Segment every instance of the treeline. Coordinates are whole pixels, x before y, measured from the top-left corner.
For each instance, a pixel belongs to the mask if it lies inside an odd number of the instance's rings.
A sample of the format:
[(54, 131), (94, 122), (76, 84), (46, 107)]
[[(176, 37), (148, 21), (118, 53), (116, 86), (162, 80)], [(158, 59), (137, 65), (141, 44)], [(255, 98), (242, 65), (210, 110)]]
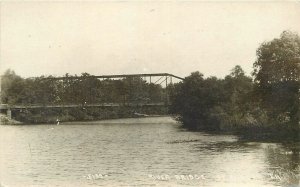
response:
[(299, 140), (299, 130), (300, 106), (299, 102), (300, 94), (300, 39), (298, 35), (288, 31), (282, 33), (280, 38), (261, 44), (257, 51), (257, 59), (253, 66), (254, 68), (252, 77), (246, 76), (244, 72), (240, 66), (234, 67), (229, 75), (223, 79), (219, 79), (215, 77), (204, 78), (202, 73), (194, 72), (180, 83), (174, 86), (170, 100), (171, 104), (170, 111), (174, 114), (178, 116), (177, 119), (182, 122), (184, 126), (190, 129), (216, 131), (233, 131), (245, 134), (251, 136), (265, 137), (274, 136), (295, 138)]
[[(12, 115), (14, 119), (25, 123), (55, 123), (57, 119), (60, 121), (79, 121), (109, 119), (135, 117), (135, 113), (139, 113), (153, 115), (165, 115), (167, 111), (166, 107), (146, 106), (137, 106), (140, 104), (166, 102), (166, 89), (159, 85), (147, 82), (139, 77), (133, 77), (115, 80), (108, 79), (100, 80), (87, 73), (83, 73), (79, 76), (73, 76), (66, 74), (64, 79), (56, 79), (52, 76), (44, 76), (32, 78), (23, 78), (17, 75), (11, 70), (7, 70), (1, 78), (1, 103), (11, 105), (22, 105), (26, 106), (31, 105), (63, 105), (74, 104), (79, 106), (72, 108), (47, 108), (27, 109), (13, 110)], [(104, 103), (117, 103), (121, 106), (109, 107), (88, 107), (89, 104), (101, 104)], [(130, 108), (127, 104), (131, 104)]]
[(6, 104), (15, 105), (24, 105), (41, 104), (45, 105), (54, 104), (87, 104), (94, 103), (132, 103), (165, 102), (165, 89), (159, 85), (147, 82), (139, 77), (126, 78), (117, 80), (106, 79), (100, 80), (87, 73), (84, 73), (80, 76), (72, 76), (68, 74), (65, 75), (66, 79), (58, 80), (51, 76), (46, 77), (44, 76), (33, 78), (28, 78), (24, 79), (17, 75), (11, 70), (7, 70), (1, 78), (1, 102)]

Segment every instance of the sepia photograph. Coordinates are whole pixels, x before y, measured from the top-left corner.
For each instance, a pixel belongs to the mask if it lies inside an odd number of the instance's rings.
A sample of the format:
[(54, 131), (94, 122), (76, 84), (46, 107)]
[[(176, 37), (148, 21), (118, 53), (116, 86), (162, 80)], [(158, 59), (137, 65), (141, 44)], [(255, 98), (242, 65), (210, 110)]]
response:
[(255, 1), (147, 0), (102, 0), (10, 1), (2, 0), (0, 4), (0, 187), (117, 187), (121, 186), (134, 187), (300, 187), (300, 0)]

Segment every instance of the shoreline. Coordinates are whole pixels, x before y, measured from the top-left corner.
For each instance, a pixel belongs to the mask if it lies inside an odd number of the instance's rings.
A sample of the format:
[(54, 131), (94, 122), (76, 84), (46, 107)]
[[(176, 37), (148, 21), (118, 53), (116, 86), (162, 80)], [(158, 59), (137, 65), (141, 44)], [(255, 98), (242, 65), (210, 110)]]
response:
[(156, 106), (146, 107), (131, 107), (119, 106), (121, 107), (109, 108), (95, 107), (85, 108), (87, 109), (79, 108), (58, 108), (36, 109), (31, 109), (21, 111), (17, 110), (12, 112), (13, 118), (14, 119), (23, 123), (24, 124), (57, 124), (58, 120), (60, 122), (85, 121), (93, 121), (111, 119), (131, 118), (148, 117), (152, 117), (164, 115), (168, 115), (168, 109), (165, 107)]
[[(195, 132), (204, 132), (209, 134), (228, 135), (234, 135), (238, 137), (240, 141), (249, 141), (262, 142), (260, 141), (267, 142), (300, 142), (299, 137), (294, 135), (294, 137), (286, 136), (288, 132), (282, 132), (275, 134), (271, 132), (261, 131), (252, 131), (255, 129), (250, 129), (246, 132), (236, 131), (238, 130), (226, 131), (211, 131), (203, 129), (193, 130), (185, 127), (181, 125), (179, 128), (186, 129), (184, 130)], [(116, 118), (98, 119), (86, 120), (82, 120), (60, 121), (60, 125), (75, 125), (85, 123), (90, 125), (105, 124), (138, 124), (157, 123), (169, 123), (176, 124), (181, 123), (176, 120), (174, 116), (170, 115), (148, 115), (146, 116), (120, 117)], [(9, 119), (5, 114), (0, 114), (1, 121), (0, 125), (11, 126), (19, 126), (24, 125), (28, 126), (35, 125), (52, 125), (56, 126), (56, 122), (51, 122), (29, 123), (18, 121), (13, 119)], [(150, 119), (152, 118), (157, 118), (157, 121), (145, 121), (145, 119)], [(131, 122), (134, 118), (135, 122)], [(160, 119), (165, 119), (162, 121), (158, 120)], [(166, 122), (166, 118), (168, 118), (167, 122)]]
[[(60, 121), (60, 124), (58, 125), (69, 125), (72, 123), (81, 123), (79, 122), (88, 123), (92, 123), (109, 124), (120, 123), (120, 122), (116, 122), (122, 120), (129, 120), (135, 119), (140, 120), (138, 119), (157, 118), (165, 118), (167, 117), (172, 118), (175, 124), (176, 123), (178, 122), (171, 117), (173, 116), (169, 115), (149, 115), (147, 116), (128, 117), (112, 118), (103, 119), (85, 120), (76, 120), (64, 121)], [(0, 113), (1, 123), (0, 125), (9, 125), (13, 126), (20, 125), (56, 125), (56, 122), (41, 122), (35, 123), (23, 122), (12, 119), (8, 119), (7, 115), (1, 114)], [(124, 124), (126, 123), (122, 122), (121, 123), (125, 123)]]

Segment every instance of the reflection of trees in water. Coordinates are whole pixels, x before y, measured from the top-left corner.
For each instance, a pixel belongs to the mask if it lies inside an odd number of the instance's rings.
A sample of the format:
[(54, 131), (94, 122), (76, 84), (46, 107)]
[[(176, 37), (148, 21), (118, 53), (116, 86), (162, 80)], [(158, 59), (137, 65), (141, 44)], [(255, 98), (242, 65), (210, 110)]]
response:
[(228, 152), (248, 153), (253, 152), (258, 154), (262, 154), (256, 150), (263, 149), (264, 158), (267, 165), (264, 174), (266, 181), (274, 182), (276, 185), (279, 184), (286, 186), (287, 185), (299, 185), (300, 175), (300, 158), (299, 156), (300, 146), (295, 144), (267, 144), (266, 148), (265, 145), (260, 143), (253, 143), (237, 141), (231, 142), (203, 142), (203, 140), (191, 140), (187, 141), (180, 141), (168, 142), (171, 143), (186, 143), (193, 142), (191, 143), (200, 142), (194, 145), (192, 151), (208, 152), (205, 154)]
[(267, 170), (268, 175), (267, 177), (272, 180), (272, 181), (281, 183), (283, 185), (290, 185), (295, 184), (295, 185), (299, 184), (300, 175), (300, 165), (299, 167), (300, 162), (299, 153), (300, 149), (299, 145), (293, 144), (285, 144), (281, 146), (275, 146), (277, 147), (270, 146), (265, 149), (266, 161), (269, 165), (269, 167)]
[[(236, 141), (232, 142), (227, 142), (223, 141), (225, 142), (206, 142), (202, 144), (195, 145), (195, 150), (201, 151), (205, 151), (222, 152), (226, 151), (233, 152), (237, 152), (244, 153), (252, 151), (254, 149), (258, 149), (260, 145), (257, 143), (252, 143)], [(194, 141), (196, 141), (195, 139)], [(201, 141), (200, 139), (199, 141)]]

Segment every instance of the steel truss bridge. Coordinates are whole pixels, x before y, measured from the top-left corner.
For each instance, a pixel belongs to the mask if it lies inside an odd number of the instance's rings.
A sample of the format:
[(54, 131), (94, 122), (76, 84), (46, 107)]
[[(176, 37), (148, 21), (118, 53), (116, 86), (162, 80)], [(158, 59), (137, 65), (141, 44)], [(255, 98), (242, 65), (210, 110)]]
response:
[[(130, 78), (140, 78), (145, 81), (151, 84), (158, 84), (166, 88), (166, 87), (174, 82), (179, 82), (185, 79), (172, 74), (166, 73), (154, 73), (150, 74), (130, 74), (108, 75), (104, 75), (96, 76), (92, 75), (86, 76), (74, 76), (52, 77), (42, 78), (46, 80), (60, 81), (76, 79), (78, 80), (83, 79), (95, 78), (101, 80), (116, 80)], [(60, 108), (91, 107), (105, 107), (134, 106), (165, 106), (169, 104), (165, 102), (151, 103), (148, 102), (134, 103), (127, 102), (129, 103), (103, 103), (97, 104), (99, 103), (91, 104), (62, 104), (50, 105), (46, 104), (34, 105), (16, 105), (0, 104), (0, 108), (1, 112), (5, 111), (10, 119), (11, 117), (12, 110), (32, 109), (55, 108)]]
[[(173, 79), (181, 81), (185, 79), (172, 74), (166, 73), (155, 73), (151, 74), (129, 74), (111, 75), (107, 75), (93, 76), (95, 75), (87, 76), (73, 76), (55, 77), (49, 77), (44, 79), (57, 80), (79, 79), (96, 78), (101, 80), (110, 79), (115, 79), (134, 78), (143, 78), (141, 79), (151, 82), (149, 83), (158, 84), (162, 85), (164, 82), (166, 86), (173, 83)], [(154, 79), (154, 78), (158, 78), (159, 79)], [(148, 80), (146, 79), (149, 78)]]

